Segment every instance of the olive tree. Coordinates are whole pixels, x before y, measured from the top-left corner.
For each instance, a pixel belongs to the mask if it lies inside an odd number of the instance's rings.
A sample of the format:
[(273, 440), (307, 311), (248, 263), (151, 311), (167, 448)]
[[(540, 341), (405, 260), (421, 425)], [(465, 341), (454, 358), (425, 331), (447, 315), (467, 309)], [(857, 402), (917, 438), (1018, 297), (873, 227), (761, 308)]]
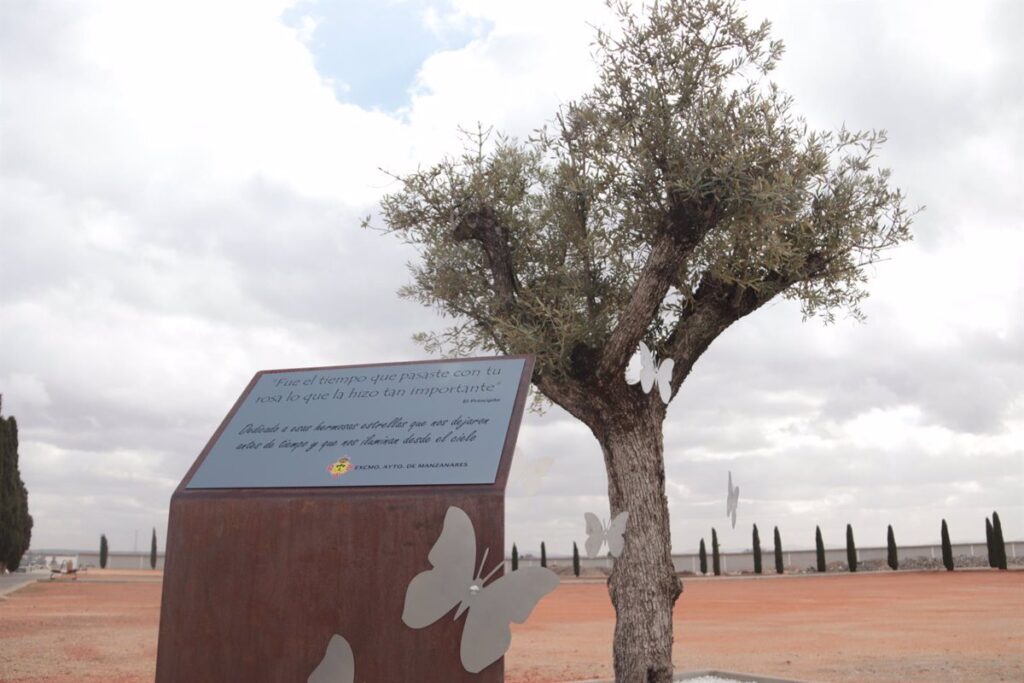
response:
[(784, 48), (771, 37), (768, 22), (752, 27), (730, 0), (665, 0), (636, 7), (612, 3), (620, 26), (596, 34), (597, 82), (587, 94), (562, 106), (534, 136), (522, 141), (478, 129), (461, 152), (397, 179), (399, 188), (382, 199), (381, 214), (386, 227), (419, 250), (410, 281), (400, 292), (452, 319), (449, 327), (416, 335), (428, 351), (458, 356), (482, 351), (536, 356), (533, 384), (543, 396), (586, 424), (600, 444), (607, 474), (610, 513), (630, 512), (625, 547), (608, 581), (616, 616), (614, 666), (619, 681), (670, 681), (673, 607), (682, 588), (672, 565), (662, 435), (667, 406), (658, 394), (624, 382), (625, 369), (642, 341), (662, 359), (673, 359), (668, 398), (675, 397), (701, 355), (729, 326), (780, 296), (799, 300), (805, 316), (820, 315), (828, 322), (842, 310), (859, 317), (868, 269), (887, 250), (908, 238), (910, 217), (886, 170), (874, 168), (884, 132), (815, 131), (793, 113), (791, 98), (767, 79)]

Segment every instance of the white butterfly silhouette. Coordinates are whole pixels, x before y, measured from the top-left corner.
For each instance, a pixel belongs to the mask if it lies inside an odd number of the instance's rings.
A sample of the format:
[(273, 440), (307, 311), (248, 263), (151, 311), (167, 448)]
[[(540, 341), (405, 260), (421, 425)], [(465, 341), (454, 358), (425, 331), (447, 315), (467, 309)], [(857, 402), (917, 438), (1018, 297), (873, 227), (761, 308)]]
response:
[(639, 379), (626, 378), (629, 384), (635, 384), (639, 381), (644, 392), (649, 393), (655, 383), (657, 383), (661, 399), (667, 405), (671, 399), (671, 380), (674, 363), (673, 359), (663, 359), (659, 366), (653, 353), (645, 343), (641, 341), (639, 347), (641, 366)]
[(353, 652), (348, 642), (342, 636), (335, 634), (331, 638), (326, 649), (324, 657), (308, 679), (307, 683), (353, 683), (355, 670)]
[(624, 541), (623, 536), (629, 515), (628, 511), (624, 511), (615, 517), (606, 528), (596, 515), (589, 512), (585, 513), (586, 531), (588, 537), (584, 544), (588, 557), (593, 558), (597, 556), (603, 544), (607, 541), (609, 552), (612, 556), (617, 558), (622, 552)]
[(739, 494), (739, 486), (734, 487), (732, 481), (731, 472), (730, 470), (728, 477), (727, 513), (728, 518), (731, 514), (732, 528), (735, 528)]
[(452, 506), (447, 510), (441, 534), (428, 555), (428, 559), (434, 568), (420, 573), (410, 581), (406, 593), (402, 619), (407, 626), (418, 629), (432, 624), (456, 607), (455, 620), (468, 610), (461, 642), (460, 654), (463, 667), (471, 673), (477, 673), (502, 657), (511, 643), (510, 622), (523, 623), (539, 600), (557, 587), (559, 580), (555, 573), (543, 567), (523, 568), (499, 578), (487, 585), (488, 580), (504, 563), (500, 562), (485, 576), (481, 577), (488, 550), (484, 554), (479, 571), (475, 569), (476, 547), (475, 533), (471, 520), (462, 509)]

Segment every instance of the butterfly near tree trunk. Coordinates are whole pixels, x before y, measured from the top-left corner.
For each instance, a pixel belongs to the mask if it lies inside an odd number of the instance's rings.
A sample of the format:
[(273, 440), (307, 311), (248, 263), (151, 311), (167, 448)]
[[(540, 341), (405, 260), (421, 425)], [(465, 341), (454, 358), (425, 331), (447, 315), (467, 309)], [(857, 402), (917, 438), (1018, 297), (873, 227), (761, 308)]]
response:
[(623, 511), (611, 520), (606, 527), (595, 514), (588, 512), (584, 514), (585, 518), (587, 538), (585, 542), (585, 547), (588, 557), (593, 558), (597, 557), (602, 546), (607, 543), (609, 553), (616, 558), (620, 556), (624, 545), (624, 534), (629, 515), (628, 511)]
[(632, 384), (639, 382), (643, 391), (648, 394), (656, 383), (661, 399), (666, 405), (670, 402), (672, 395), (671, 381), (674, 364), (674, 359), (663, 359), (659, 365), (654, 354), (642, 340), (639, 344), (639, 352), (641, 368), (638, 378), (627, 377), (627, 383)]

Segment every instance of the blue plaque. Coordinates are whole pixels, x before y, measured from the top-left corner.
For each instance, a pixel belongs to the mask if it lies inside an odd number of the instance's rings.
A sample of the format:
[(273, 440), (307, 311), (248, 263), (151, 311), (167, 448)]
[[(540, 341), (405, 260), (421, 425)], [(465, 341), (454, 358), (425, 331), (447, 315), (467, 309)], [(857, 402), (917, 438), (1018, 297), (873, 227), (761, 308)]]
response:
[(494, 483), (519, 394), (526, 386), (524, 357), (497, 357), (462, 360), (259, 372), (186, 484), (189, 489), (230, 488), (349, 487)]

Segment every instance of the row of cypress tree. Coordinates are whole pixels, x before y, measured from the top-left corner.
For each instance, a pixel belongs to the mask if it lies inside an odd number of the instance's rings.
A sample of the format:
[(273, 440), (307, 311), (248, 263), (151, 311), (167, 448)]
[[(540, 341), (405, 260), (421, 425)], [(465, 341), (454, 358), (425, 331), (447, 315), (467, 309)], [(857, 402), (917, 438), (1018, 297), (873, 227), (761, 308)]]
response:
[[(105, 534), (101, 534), (100, 541), (99, 556), (100, 568), (105, 569), (108, 563), (109, 547)], [(150, 554), (149, 558), (151, 569), (155, 569), (157, 564), (157, 555), (158, 553), (155, 527), (152, 532)]]
[[(989, 567), (1007, 570), (1007, 559), (1000, 519), (997, 512), (993, 512), (992, 522), (986, 517), (986, 539)], [(849, 572), (857, 572), (858, 561), (852, 525), (848, 524), (846, 530), (846, 547)], [(953, 571), (953, 555), (946, 522), (943, 518), (941, 529), (943, 563), (947, 570)], [(899, 566), (898, 553), (892, 525), (887, 526), (887, 564), (894, 572)], [(763, 574), (762, 555), (758, 528), (754, 523), (752, 535), (754, 574)], [(815, 536), (816, 556), (816, 570), (822, 573), (826, 572), (825, 550), (820, 527), (816, 526)], [(776, 574), (784, 574), (784, 567), (780, 533), (777, 525), (774, 529), (774, 557)], [(712, 527), (712, 569), (715, 576), (721, 575), (719, 543), (716, 530)], [(707, 574), (707, 554), (705, 540), (701, 537), (699, 545), (699, 560), (701, 574)], [(573, 542), (573, 571), (576, 576), (580, 576), (580, 559), (577, 544)], [(513, 543), (511, 563), (513, 572), (518, 569), (518, 549)], [(545, 543), (541, 542), (541, 566), (547, 567)]]
[[(108, 563), (109, 547), (105, 534), (101, 534), (100, 541), (99, 557), (100, 567), (105, 569)], [(152, 532), (150, 554), (149, 558), (151, 569), (155, 569), (157, 565), (158, 553), (155, 527)]]
[(986, 542), (988, 553), (989, 567), (1007, 570), (1007, 560), (1005, 544), (1000, 520), (997, 512), (993, 512), (992, 520), (986, 519)]
[[(758, 529), (756, 523), (753, 527), (753, 555), (755, 574), (763, 574), (762, 561), (762, 554)], [(780, 574), (784, 573), (784, 566), (780, 534), (778, 527), (774, 527), (774, 561), (776, 573)], [(721, 575), (720, 552), (716, 529), (712, 528), (712, 569), (715, 576)], [(707, 555), (705, 541), (701, 537), (698, 551), (701, 574), (707, 574)]]
[[(5, 418), (0, 413), (0, 573), (4, 570), (14, 571), (19, 567), (22, 557), (30, 545), (33, 520), (28, 510), (28, 493), (20, 474), (18, 462), (18, 430), (14, 416)], [(0, 395), (0, 409), (2, 409), (2, 395)]]
[[(1006, 549), (998, 513), (993, 511), (993, 522), (986, 518), (986, 539), (989, 567), (1007, 570)], [(954, 571), (953, 553), (946, 522), (943, 518), (941, 528), (941, 537), (943, 564), (948, 571)], [(846, 530), (846, 547), (848, 568), (850, 572), (857, 572), (858, 560), (852, 525), (848, 524)], [(892, 525), (887, 527), (887, 564), (894, 572), (899, 566), (898, 553)], [(827, 570), (823, 540), (820, 527), (816, 526), (815, 536), (816, 558), (816, 571), (823, 573)], [(752, 535), (754, 574), (762, 574), (762, 556), (758, 528), (754, 523)], [(780, 574), (784, 573), (779, 527), (775, 527), (774, 533), (776, 573)], [(712, 527), (713, 565), (714, 576), (720, 575), (719, 551), (716, 530)], [(707, 574), (707, 557), (704, 539), (700, 538), (699, 548), (700, 569), (702, 574)]]

